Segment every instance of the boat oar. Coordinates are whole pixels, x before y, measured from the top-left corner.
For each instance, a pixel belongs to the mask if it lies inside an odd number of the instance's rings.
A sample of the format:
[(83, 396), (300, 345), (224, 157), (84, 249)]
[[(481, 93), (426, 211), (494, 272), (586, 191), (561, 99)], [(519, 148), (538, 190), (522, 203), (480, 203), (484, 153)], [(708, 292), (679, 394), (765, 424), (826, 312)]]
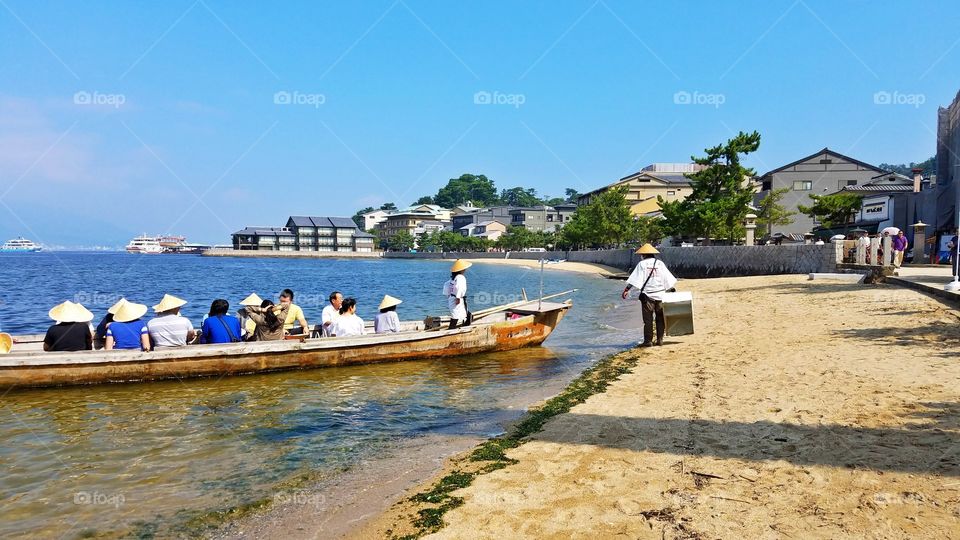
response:
[[(520, 301), (514, 302), (481, 310), (473, 313), (473, 318), (476, 319), (486, 316), (490, 314), (514, 308), (531, 302), (527, 300), (522, 300)], [(573, 293), (579, 291), (577, 289), (570, 290), (542, 297), (540, 300), (546, 300)]]

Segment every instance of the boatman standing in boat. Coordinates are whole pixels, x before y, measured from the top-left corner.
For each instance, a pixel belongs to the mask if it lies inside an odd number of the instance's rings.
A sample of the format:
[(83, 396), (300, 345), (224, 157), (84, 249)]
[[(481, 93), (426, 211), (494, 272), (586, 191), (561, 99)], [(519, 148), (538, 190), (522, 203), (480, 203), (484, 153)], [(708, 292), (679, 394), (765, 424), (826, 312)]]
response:
[[(655, 257), (660, 252), (648, 242), (636, 251), (642, 258), (627, 280), (627, 284), (621, 295), (623, 299), (628, 298), (629, 292), (634, 287), (638, 288), (642, 311), (644, 338), (643, 347), (660, 346), (665, 332), (665, 319), (662, 306), (663, 294), (674, 289), (677, 281), (664, 263)], [(653, 331), (654, 319), (656, 323), (656, 341), (653, 340)]]
[(451, 268), (451, 278), (444, 284), (443, 293), (447, 298), (451, 319), (449, 327), (451, 329), (455, 328), (459, 324), (466, 326), (472, 322), (472, 317), (468, 310), (466, 298), (467, 288), (467, 282), (464, 273), (473, 263), (457, 259)]

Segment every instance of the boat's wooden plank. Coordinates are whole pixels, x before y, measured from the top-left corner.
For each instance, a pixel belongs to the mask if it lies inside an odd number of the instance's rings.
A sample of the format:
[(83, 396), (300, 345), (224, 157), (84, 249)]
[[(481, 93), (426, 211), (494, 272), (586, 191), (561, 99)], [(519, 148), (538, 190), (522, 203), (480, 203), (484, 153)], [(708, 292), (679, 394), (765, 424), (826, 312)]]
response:
[(481, 326), (473, 326), (437, 332), (418, 332), (387, 334), (376, 334), (354, 337), (307, 339), (300, 341), (292, 340), (265, 342), (247, 342), (226, 344), (194, 345), (179, 348), (159, 349), (149, 352), (125, 350), (72, 352), (41, 352), (11, 353), (0, 357), (0, 368), (12, 366), (62, 365), (123, 362), (153, 360), (167, 360), (183, 358), (200, 358), (254, 354), (265, 354), (273, 352), (328, 350), (361, 346), (382, 345), (397, 343), (409, 343), (440, 338), (446, 336), (468, 333)]

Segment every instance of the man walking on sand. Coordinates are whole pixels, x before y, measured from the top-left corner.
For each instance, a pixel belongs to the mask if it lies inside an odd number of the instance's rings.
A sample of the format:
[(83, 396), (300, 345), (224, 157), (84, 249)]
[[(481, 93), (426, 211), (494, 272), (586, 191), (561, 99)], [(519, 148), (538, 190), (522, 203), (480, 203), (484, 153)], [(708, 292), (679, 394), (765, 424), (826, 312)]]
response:
[[(641, 302), (644, 333), (643, 347), (660, 346), (665, 332), (665, 319), (662, 306), (663, 294), (674, 289), (677, 280), (663, 263), (655, 257), (660, 252), (648, 242), (635, 252), (643, 257), (627, 280), (627, 284), (621, 295), (623, 299), (627, 298), (632, 287), (638, 288), (640, 293), (639, 298)], [(654, 319), (656, 323), (656, 341), (653, 340), (653, 331)]]
[(901, 229), (897, 235), (892, 238), (893, 264), (896, 268), (900, 268), (902, 266), (904, 255), (908, 245), (908, 241), (904, 233)]

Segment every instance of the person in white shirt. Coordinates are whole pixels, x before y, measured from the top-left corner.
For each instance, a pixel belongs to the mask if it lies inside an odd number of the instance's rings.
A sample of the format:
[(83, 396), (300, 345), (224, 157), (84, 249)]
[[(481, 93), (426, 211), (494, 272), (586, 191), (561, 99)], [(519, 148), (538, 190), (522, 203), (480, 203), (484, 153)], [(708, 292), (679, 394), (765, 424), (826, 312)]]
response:
[(343, 300), (343, 295), (338, 291), (334, 291), (329, 296), (330, 305), (326, 306), (322, 311), (322, 331), (324, 336), (330, 336), (330, 329), (332, 324), (339, 318)]
[(330, 325), (330, 335), (337, 337), (359, 336), (365, 334), (364, 322), (360, 317), (356, 315), (356, 300), (352, 298), (347, 298), (343, 300), (340, 310), (339, 317)]
[(473, 263), (457, 259), (451, 268), (451, 277), (445, 284), (443, 288), (443, 293), (447, 298), (451, 319), (449, 328), (452, 329), (462, 322), (464, 327), (468, 325), (472, 322), (472, 317), (468, 310), (466, 298), (467, 288), (467, 282), (464, 273)]
[[(660, 346), (665, 332), (665, 320), (662, 306), (663, 294), (674, 289), (677, 281), (664, 263), (655, 257), (660, 252), (648, 242), (635, 252), (643, 257), (627, 280), (627, 284), (621, 295), (623, 299), (627, 298), (631, 289), (635, 287), (640, 290), (639, 299), (642, 305), (642, 314), (644, 330), (644, 338), (643, 347)], [(654, 319), (656, 323), (656, 341), (653, 340), (653, 329)]]
[(400, 331), (400, 321), (395, 309), (402, 301), (389, 295), (385, 295), (379, 307), (379, 313), (375, 316), (374, 323), (375, 333), (395, 333)]
[(151, 341), (154, 348), (173, 347), (184, 346), (195, 339), (196, 333), (192, 324), (187, 318), (180, 316), (180, 308), (188, 302), (168, 294), (165, 294), (160, 303), (152, 307), (157, 315), (147, 323), (146, 327)]

